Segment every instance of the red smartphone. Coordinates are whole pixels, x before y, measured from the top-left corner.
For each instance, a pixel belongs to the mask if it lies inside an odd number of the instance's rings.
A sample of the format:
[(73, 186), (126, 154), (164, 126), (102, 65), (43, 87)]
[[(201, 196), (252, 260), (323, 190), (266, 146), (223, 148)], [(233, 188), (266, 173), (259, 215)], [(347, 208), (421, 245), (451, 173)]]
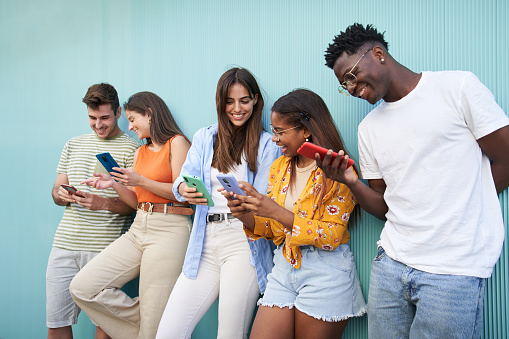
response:
[(71, 185), (61, 184), (61, 187), (68, 191), (69, 193), (74, 194), (80, 197), (84, 198), (86, 197), (82, 195), (77, 193), (77, 189), (73, 186)]
[[(322, 162), (328, 150), (327, 149), (317, 145), (310, 142), (304, 142), (297, 151), (300, 154), (309, 158), (314, 159), (315, 159), (315, 153), (319, 153)], [(348, 159), (347, 168), (348, 168), (353, 165), (354, 161), (350, 158)], [(331, 165), (335, 158), (338, 154), (334, 152), (333, 151), (330, 163)], [(340, 164), (341, 164), (343, 160), (342, 158)]]

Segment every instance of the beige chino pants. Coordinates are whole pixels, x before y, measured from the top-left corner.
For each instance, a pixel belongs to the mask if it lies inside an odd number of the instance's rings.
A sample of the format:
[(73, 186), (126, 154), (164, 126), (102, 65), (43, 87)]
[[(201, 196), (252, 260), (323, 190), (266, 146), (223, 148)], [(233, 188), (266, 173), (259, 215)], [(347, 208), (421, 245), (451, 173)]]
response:
[[(158, 326), (169, 296), (177, 279), (181, 273), (192, 224), (189, 216), (146, 212), (138, 210), (134, 221), (129, 231), (112, 243), (90, 262), (75, 276), (70, 286), (71, 295), (80, 308), (100, 327), (110, 336), (115, 339), (129, 339), (133, 338), (151, 339), (155, 338)], [(120, 289), (124, 285), (139, 275), (139, 298), (131, 298)]]

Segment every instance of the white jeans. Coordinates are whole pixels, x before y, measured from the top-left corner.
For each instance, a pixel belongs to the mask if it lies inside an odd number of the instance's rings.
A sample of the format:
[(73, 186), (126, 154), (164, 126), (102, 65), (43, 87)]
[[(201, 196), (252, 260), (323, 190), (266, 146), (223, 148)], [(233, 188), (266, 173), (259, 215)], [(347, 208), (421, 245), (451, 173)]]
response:
[[(75, 276), (70, 287), (71, 295), (80, 308), (102, 329), (114, 339), (132, 339), (137, 338), (154, 339), (160, 319), (172, 289), (181, 271), (190, 234), (191, 220), (189, 216), (158, 213), (150, 213), (139, 210), (129, 231), (112, 243), (91, 261)], [(139, 275), (139, 298), (131, 298), (120, 289), (123, 285)]]
[(255, 268), (249, 263), (250, 249), (240, 221), (235, 220), (230, 223), (227, 221), (207, 223), (204, 246), (196, 279), (190, 279), (181, 274), (168, 301), (160, 323), (156, 338), (161, 339), (190, 338), (194, 328), (215, 301), (219, 296), (218, 319), (218, 331), (217, 338), (247, 338), (247, 332), (252, 319), (254, 310), (259, 294)]

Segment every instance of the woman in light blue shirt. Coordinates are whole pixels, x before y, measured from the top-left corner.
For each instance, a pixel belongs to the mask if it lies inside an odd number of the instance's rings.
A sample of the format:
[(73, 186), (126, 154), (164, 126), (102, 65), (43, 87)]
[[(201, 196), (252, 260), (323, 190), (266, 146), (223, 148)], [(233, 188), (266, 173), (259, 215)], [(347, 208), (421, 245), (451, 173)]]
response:
[[(217, 85), (216, 100), (218, 123), (201, 129), (194, 135), (192, 145), (179, 177), (174, 183), (173, 189), (176, 199), (197, 205), (193, 227), (182, 272), (173, 290), (160, 323), (157, 338), (190, 338), (195, 326), (219, 296), (218, 325), (218, 338), (246, 338), (259, 294), (264, 293), (267, 280), (266, 275), (271, 272), (273, 264), (272, 257), (273, 245), (265, 239), (248, 241), (243, 230), (243, 224), (231, 215), (226, 200), (217, 190), (222, 187), (215, 175), (221, 173), (230, 173), (239, 181), (247, 181), (260, 191), (266, 191), (270, 165), (280, 154), (269, 133), (263, 131), (262, 122), (263, 98), (256, 80), (250, 72), (241, 68), (232, 68), (223, 74)], [(202, 179), (214, 202), (214, 207), (207, 206), (205, 198), (183, 182), (182, 174), (193, 175)]]

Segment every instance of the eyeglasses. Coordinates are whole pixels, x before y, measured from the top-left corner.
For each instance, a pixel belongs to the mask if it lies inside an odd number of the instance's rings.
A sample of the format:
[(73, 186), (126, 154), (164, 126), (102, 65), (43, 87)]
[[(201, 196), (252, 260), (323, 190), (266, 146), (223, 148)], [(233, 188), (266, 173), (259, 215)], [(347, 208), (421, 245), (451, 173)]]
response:
[(273, 134), (276, 138), (277, 141), (280, 141), (280, 138), (284, 132), (290, 130), (300, 127), (301, 126), (297, 126), (283, 130), (279, 131), (276, 131), (274, 127), (271, 125), (270, 124), (270, 128)]
[(357, 77), (352, 73), (355, 68), (359, 63), (364, 56), (371, 50), (374, 48), (372, 47), (362, 54), (362, 55), (356, 63), (349, 72), (347, 72), (344, 76), (344, 81), (339, 85), (338, 90), (341, 94), (346, 95), (350, 95), (349, 91), (348, 90), (348, 86), (355, 87), (357, 83)]

